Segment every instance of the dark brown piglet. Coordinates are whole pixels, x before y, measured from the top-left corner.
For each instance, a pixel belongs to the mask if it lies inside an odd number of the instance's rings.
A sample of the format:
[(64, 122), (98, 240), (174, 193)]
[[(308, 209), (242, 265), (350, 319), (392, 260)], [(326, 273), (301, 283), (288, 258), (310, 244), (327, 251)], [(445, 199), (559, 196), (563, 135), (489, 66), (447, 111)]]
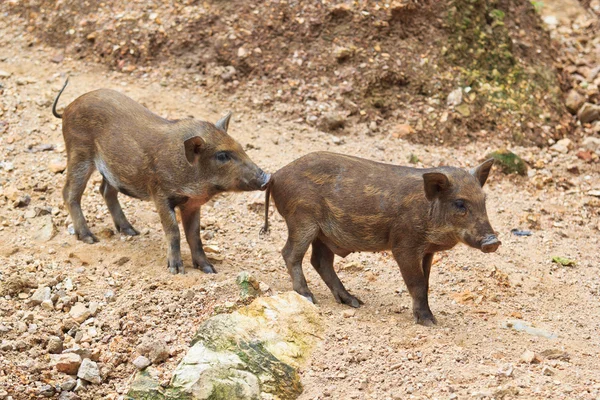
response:
[(185, 273), (180, 252), (180, 233), (174, 209), (179, 208), (187, 241), (192, 252), (193, 266), (207, 273), (217, 272), (207, 259), (200, 238), (200, 207), (216, 194), (227, 191), (246, 191), (264, 189), (270, 177), (252, 162), (238, 142), (227, 134), (230, 113), (214, 124), (193, 119), (169, 120), (160, 117), (121, 93), (111, 90), (101, 89), (84, 94), (67, 106), (62, 115), (56, 113), (56, 104), (67, 83), (66, 81), (53, 105), (53, 115), (63, 119), (63, 133), (67, 155), (67, 173), (63, 196), (78, 239), (90, 244), (98, 241), (89, 229), (81, 208), (81, 198), (90, 175), (96, 168), (103, 177), (100, 189), (118, 231), (131, 236), (138, 234), (124, 215), (117, 197), (119, 193), (143, 200), (150, 200), (155, 203), (168, 243), (168, 268), (171, 273)]
[(308, 288), (302, 269), (302, 259), (312, 243), (311, 262), (338, 301), (358, 308), (361, 302), (347, 291), (333, 268), (334, 254), (345, 258), (350, 252), (392, 250), (413, 301), (413, 313), (417, 323), (428, 325), (437, 323), (428, 305), (428, 282), (434, 252), (452, 249), (459, 241), (484, 252), (494, 252), (500, 244), (488, 220), (483, 188), (494, 160), (488, 160), (470, 171), (452, 167), (421, 169), (386, 164), (344, 155), (325, 152), (317, 152), (303, 156), (274, 173), (266, 193), (264, 232), (268, 230), (269, 195), (273, 197), (277, 209), (287, 223), (288, 238), (282, 252), (295, 291), (314, 301), (313, 295)]

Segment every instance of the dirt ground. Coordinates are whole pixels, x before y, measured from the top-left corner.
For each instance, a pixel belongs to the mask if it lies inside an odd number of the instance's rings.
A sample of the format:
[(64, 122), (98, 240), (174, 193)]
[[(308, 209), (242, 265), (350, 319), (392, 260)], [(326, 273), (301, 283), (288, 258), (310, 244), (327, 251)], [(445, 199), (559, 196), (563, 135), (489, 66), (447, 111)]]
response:
[[(202, 88), (177, 86), (175, 78), (164, 86), (154, 73), (138, 79), (88, 62), (66, 58), (59, 63), (50, 62), (56, 51), (41, 44), (31, 46), (16, 30), (0, 25), (0, 70), (6, 72), (0, 79), (0, 249), (0, 339), (0, 398), (25, 399), (57, 396), (70, 378), (52, 367), (48, 348), (51, 335), (61, 338), (66, 349), (77, 343), (99, 363), (104, 382), (79, 389), (77, 395), (84, 399), (117, 399), (126, 392), (128, 379), (134, 372), (135, 349), (144, 336), (165, 338), (172, 356), (160, 366), (165, 381), (182, 356), (196, 328), (218, 306), (238, 299), (235, 277), (242, 271), (250, 271), (274, 293), (292, 289), (280, 252), (286, 238), (285, 224), (276, 212), (271, 215), (271, 235), (259, 238), (264, 201), (262, 192), (221, 195), (202, 208), (203, 241), (217, 248), (216, 275), (206, 275), (192, 268), (188, 249), (182, 246), (188, 274), (173, 276), (166, 271), (166, 245), (158, 217), (151, 203), (120, 197), (126, 216), (143, 235), (132, 238), (120, 237), (114, 230), (107, 208), (98, 192), (99, 174), (93, 176), (83, 198), (84, 213), (101, 243), (86, 246), (68, 233), (69, 219), (60, 197), (65, 174), (52, 172), (66, 161), (60, 121), (51, 116), (50, 105), (68, 73), (71, 81), (61, 99), (62, 108), (84, 92), (101, 87), (118, 89), (160, 115), (175, 119), (188, 116), (215, 121), (229, 109), (235, 112), (229, 132), (245, 146), (250, 157), (266, 171), (273, 171), (311, 150), (329, 150), (397, 164), (407, 164), (411, 154), (419, 158), (418, 166), (473, 166), (503, 143), (481, 141), (456, 148), (412, 144), (384, 132), (335, 137), (299, 121), (283, 120), (264, 110), (256, 112), (249, 104), (203, 92)], [(432, 329), (413, 324), (411, 301), (391, 254), (352, 254), (345, 259), (336, 258), (336, 267), (347, 288), (366, 303), (353, 314), (335, 301), (306, 258), (304, 267), (310, 286), (327, 321), (325, 338), (301, 373), (305, 390), (300, 399), (394, 399), (517, 398), (600, 399), (600, 288), (599, 199), (589, 194), (600, 189), (599, 163), (586, 163), (576, 156), (578, 144), (565, 154), (542, 148), (511, 148), (533, 167), (528, 177), (505, 176), (495, 168), (486, 186), (489, 216), (503, 243), (497, 253), (484, 254), (464, 246), (439, 254), (432, 269), (430, 305), (440, 324)], [(65, 332), (73, 332), (68, 311), (74, 302), (99, 305), (97, 315), (86, 326), (75, 326), (77, 341)], [(60, 298), (52, 309), (32, 305), (29, 297), (39, 285), (49, 286)], [(520, 319), (554, 336), (550, 339), (506, 328), (506, 321)], [(554, 255), (575, 260), (575, 266), (564, 266), (551, 262)], [(513, 228), (532, 230), (532, 236), (521, 237), (510, 234)], [(533, 362), (523, 361), (526, 350), (538, 355)]]

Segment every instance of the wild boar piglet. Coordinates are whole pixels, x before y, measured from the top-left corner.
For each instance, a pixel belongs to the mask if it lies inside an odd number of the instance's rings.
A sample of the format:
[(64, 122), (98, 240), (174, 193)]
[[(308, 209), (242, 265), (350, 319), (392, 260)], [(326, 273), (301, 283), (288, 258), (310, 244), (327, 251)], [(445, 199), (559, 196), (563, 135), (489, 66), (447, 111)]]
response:
[(217, 272), (205, 256), (200, 236), (200, 207), (216, 194), (228, 191), (247, 191), (264, 189), (270, 178), (247, 155), (240, 144), (227, 134), (231, 112), (214, 124), (194, 119), (170, 120), (160, 117), (128, 97), (116, 91), (104, 89), (96, 90), (80, 96), (66, 107), (62, 115), (57, 113), (56, 105), (67, 84), (68, 79), (56, 98), (52, 110), (55, 117), (62, 118), (62, 127), (67, 156), (67, 170), (63, 198), (72, 220), (74, 229), (78, 239), (90, 244), (99, 241), (89, 229), (81, 208), (81, 198), (91, 174), (96, 168), (103, 177), (99, 188), (118, 231), (125, 235), (135, 236), (139, 233), (126, 218), (117, 197), (121, 193), (131, 197), (154, 202), (166, 236), (168, 247), (167, 262), (169, 271), (174, 274), (185, 273), (180, 250), (180, 233), (174, 209), (179, 208), (186, 238), (192, 253), (193, 266), (207, 273)]
[(274, 173), (266, 192), (264, 231), (268, 231), (269, 196), (273, 198), (276, 208), (286, 221), (288, 238), (282, 252), (295, 291), (314, 302), (314, 297), (307, 285), (302, 268), (302, 259), (312, 244), (311, 263), (332, 292), (337, 301), (357, 308), (362, 302), (347, 291), (333, 268), (334, 255), (344, 257), (353, 252), (377, 252), (391, 249), (413, 301), (413, 314), (417, 323), (428, 325), (437, 323), (428, 305), (429, 274), (434, 253), (450, 249), (461, 242), (487, 253), (495, 251), (501, 244), (490, 224), (486, 210), (486, 198), (482, 188), (493, 164), (493, 159), (488, 160), (470, 171), (453, 167), (444, 167), (421, 169), (392, 165), (329, 152), (315, 152), (301, 157)]

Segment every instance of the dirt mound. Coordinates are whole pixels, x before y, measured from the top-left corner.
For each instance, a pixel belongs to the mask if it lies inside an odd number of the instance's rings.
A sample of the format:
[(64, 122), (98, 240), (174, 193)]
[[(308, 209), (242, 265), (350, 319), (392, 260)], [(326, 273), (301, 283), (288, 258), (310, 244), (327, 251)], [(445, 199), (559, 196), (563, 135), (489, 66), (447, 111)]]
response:
[(273, 2), (221, 1), (144, 2), (31, 0), (4, 3), (0, 8), (14, 17), (25, 19), (30, 32), (45, 43), (64, 50), (65, 55), (107, 64), (118, 70), (142, 76), (158, 65), (170, 68), (164, 79), (235, 94), (237, 100), (257, 108), (271, 108), (292, 119), (301, 119), (326, 131), (362, 131), (372, 134), (384, 131), (416, 141), (456, 143), (476, 138), (509, 140), (513, 142), (545, 144), (550, 137), (562, 137), (572, 128), (563, 103), (559, 82), (552, 62), (554, 55), (548, 35), (540, 28), (539, 17), (527, 0), (477, 1), (458, 0), (448, 1), (347, 2), (338, 4), (316, 1)]

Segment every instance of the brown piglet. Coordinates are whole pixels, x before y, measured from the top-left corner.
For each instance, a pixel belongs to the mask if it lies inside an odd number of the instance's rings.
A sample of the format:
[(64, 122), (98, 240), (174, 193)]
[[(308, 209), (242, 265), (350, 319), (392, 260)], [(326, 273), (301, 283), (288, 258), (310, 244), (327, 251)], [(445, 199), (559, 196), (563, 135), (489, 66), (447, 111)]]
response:
[(417, 323), (431, 325), (437, 323), (428, 305), (429, 276), (434, 253), (450, 249), (461, 242), (487, 253), (496, 251), (500, 243), (488, 220), (483, 188), (493, 163), (493, 159), (488, 160), (470, 171), (452, 167), (420, 169), (391, 165), (354, 157), (326, 152), (315, 152), (301, 157), (274, 173), (266, 192), (264, 232), (268, 231), (269, 196), (273, 198), (276, 208), (285, 220), (288, 230), (288, 238), (282, 252), (295, 291), (314, 302), (314, 298), (308, 287), (302, 269), (302, 260), (310, 245), (312, 249), (311, 263), (332, 292), (337, 301), (357, 308), (362, 302), (347, 291), (333, 268), (334, 255), (344, 257), (353, 252), (375, 252), (390, 250), (396, 260), (413, 301), (413, 314)]
[(107, 205), (117, 230), (123, 234), (132, 236), (139, 234), (125, 217), (117, 197), (118, 193), (143, 200), (154, 201), (168, 242), (168, 268), (171, 273), (185, 273), (180, 250), (180, 233), (174, 209), (179, 208), (187, 241), (191, 250), (193, 266), (207, 273), (217, 272), (205, 256), (200, 236), (200, 207), (216, 194), (227, 191), (247, 191), (264, 189), (270, 177), (252, 162), (239, 143), (227, 134), (231, 112), (214, 124), (193, 119), (169, 120), (160, 117), (121, 93), (105, 89), (96, 90), (82, 95), (66, 107), (62, 116), (56, 112), (56, 105), (69, 80), (67, 80), (55, 100), (52, 111), (57, 118), (62, 118), (62, 126), (67, 155), (67, 171), (63, 197), (78, 239), (90, 244), (98, 240), (90, 231), (81, 208), (81, 198), (91, 174), (96, 168), (102, 176), (100, 191)]

